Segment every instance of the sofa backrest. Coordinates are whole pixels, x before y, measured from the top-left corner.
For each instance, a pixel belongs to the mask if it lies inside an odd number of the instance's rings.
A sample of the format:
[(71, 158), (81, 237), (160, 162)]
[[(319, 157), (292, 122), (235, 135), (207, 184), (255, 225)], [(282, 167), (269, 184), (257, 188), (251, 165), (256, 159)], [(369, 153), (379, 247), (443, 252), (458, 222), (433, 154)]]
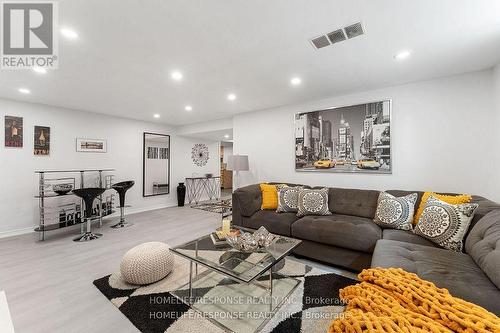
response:
[(494, 284), (500, 289), (500, 209), (490, 211), (490, 212), (480, 219), (473, 227), (465, 243), (465, 249), (466, 251)]
[(329, 188), (329, 208), (332, 213), (346, 215), (356, 216), (368, 218), (374, 218), (377, 206), (377, 203), (380, 192), (373, 190), (347, 189), (343, 188)]
[[(377, 206), (378, 197), (381, 191), (356, 189), (334, 188), (329, 188), (329, 208), (332, 213), (370, 218), (374, 218)], [(235, 215), (241, 214), (242, 216), (249, 217), (261, 209), (262, 198), (259, 184), (255, 184), (238, 189), (233, 194), (233, 211), (236, 207)], [(466, 240), (470, 232), (477, 222), (490, 212), (500, 208), (500, 204), (494, 202), (483, 197), (474, 195), (471, 202), (480, 204), (477, 210), (476, 208), (475, 214), (468, 231), (464, 238)], [(396, 190), (387, 190), (388, 193), (398, 197), (407, 195), (413, 193), (417, 193), (418, 197), (415, 206), (415, 212), (419, 205), (424, 192), (420, 191)], [(303, 186), (307, 188), (311, 186), (298, 184), (284, 183), (290, 186)], [(443, 193), (441, 194), (454, 195), (454, 193)], [(313, 188), (322, 188), (318, 186)]]
[(474, 216), (469, 227), (469, 230), (465, 237), (466, 239), (473, 228), (481, 219), (492, 211), (500, 209), (500, 204), (497, 203), (483, 197), (474, 195), (473, 194), (471, 202), (479, 204), (479, 206), (475, 211)]

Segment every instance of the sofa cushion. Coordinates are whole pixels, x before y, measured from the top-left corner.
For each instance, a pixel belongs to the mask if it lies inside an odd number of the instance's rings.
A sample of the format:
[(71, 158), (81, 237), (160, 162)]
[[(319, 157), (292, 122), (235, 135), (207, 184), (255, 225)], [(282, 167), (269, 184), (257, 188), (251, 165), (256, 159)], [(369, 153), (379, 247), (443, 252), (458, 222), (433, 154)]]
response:
[(449, 204), (432, 196), (427, 201), (421, 216), (415, 228), (414, 232), (418, 235), (425, 237), (443, 247), (457, 252), (461, 252), (463, 248), (463, 240), (474, 214), (474, 212), (479, 205), (474, 203), (456, 204), (457, 205)]
[(394, 229), (384, 229), (382, 237), (383, 239), (392, 240), (410, 243), (434, 247), (440, 247), (438, 245), (422, 237), (415, 234), (411, 231), (398, 230)]
[(415, 205), (415, 212), (416, 212), (418, 208), (422, 198), (424, 192), (420, 191), (416, 191), (400, 190), (387, 190), (386, 192), (397, 197), (405, 196), (413, 193), (417, 193), (417, 199)]
[(500, 210), (496, 210), (491, 212), (481, 219), (472, 229), (465, 244), (466, 251), (497, 287), (500, 288)]
[(375, 215), (374, 222), (383, 228), (388, 228), (406, 230), (412, 230), (412, 225), (415, 203), (417, 199), (417, 193), (413, 193), (402, 197), (397, 197), (385, 192), (381, 192), (379, 196), (378, 203)]
[(455, 205), (458, 204), (469, 203), (472, 199), (471, 195), (464, 194), (456, 195), (445, 195), (432, 192), (425, 192), (422, 197), (421, 201), (417, 204), (418, 208), (415, 214), (414, 225), (416, 225), (423, 212), (423, 211), (428, 200), (431, 196), (447, 203)]
[(304, 188), (299, 186), (293, 187), (287, 186), (278, 189), (278, 206), (276, 211), (280, 213), (285, 212), (289, 212), (298, 213), (298, 197), (299, 191)]
[(452, 251), (433, 247), (390, 240), (380, 240), (376, 245), (372, 260), (372, 267), (388, 268), (392, 267), (401, 268), (409, 272), (416, 273), (420, 278), (428, 280), (434, 283), (439, 287), (448, 289), (452, 295), (481, 306), (496, 314), (500, 314), (500, 291), (475, 263), (473, 259), (467, 254)]
[(298, 193), (298, 209), (297, 216), (300, 217), (308, 215), (331, 215), (328, 204), (329, 190), (328, 188), (322, 188), (320, 189), (300, 189)]
[(276, 184), (278, 185), (272, 184), (262, 183), (260, 184), (261, 194), (261, 210), (276, 210), (278, 207), (278, 189), (288, 186), (284, 184)]
[(293, 222), (297, 221), (297, 217), (295, 213), (276, 213), (275, 211), (265, 210), (259, 210), (250, 217), (243, 217), (243, 226), (249, 228), (253, 229), (257, 229), (263, 225), (269, 232), (286, 236), (291, 236), (291, 230), (290, 228)]
[[(493, 210), (500, 209), (500, 204), (497, 203), (483, 197), (475, 195), (473, 195), (470, 202), (479, 204), (479, 206), (476, 210), (473, 218), (470, 224), (468, 233), (478, 221), (487, 214)], [(416, 207), (416, 212), (422, 199), (424, 192), (418, 191), (396, 190), (389, 190), (385, 191), (395, 196), (402, 196), (410, 194), (416, 192), (418, 195)], [(455, 193), (438, 193), (444, 195), (458, 195)], [(468, 235), (467, 232), (464, 239), (467, 239)]]
[(329, 205), (331, 213), (363, 217), (373, 219), (376, 211), (378, 198), (380, 192), (372, 190), (347, 189), (339, 188), (330, 188), (329, 195)]
[(364, 252), (368, 253), (372, 253), (376, 243), (382, 236), (382, 230), (371, 219), (353, 216), (337, 214), (327, 216), (306, 216), (293, 223), (291, 230), (292, 237), (345, 248)]

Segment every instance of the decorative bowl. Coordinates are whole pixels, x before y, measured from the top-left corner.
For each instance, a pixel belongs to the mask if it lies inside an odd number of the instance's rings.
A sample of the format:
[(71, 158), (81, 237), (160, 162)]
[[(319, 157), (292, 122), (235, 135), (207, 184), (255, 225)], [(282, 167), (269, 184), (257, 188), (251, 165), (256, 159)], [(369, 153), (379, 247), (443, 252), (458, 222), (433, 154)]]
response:
[(261, 227), (254, 233), (243, 232), (239, 235), (231, 235), (226, 237), (226, 241), (230, 246), (239, 251), (249, 253), (254, 252), (260, 249), (266, 248), (274, 242), (278, 237), (270, 233), (263, 227)]
[(59, 195), (64, 195), (68, 193), (73, 189), (73, 185), (68, 183), (69, 184), (54, 184), (52, 187), (53, 191)]

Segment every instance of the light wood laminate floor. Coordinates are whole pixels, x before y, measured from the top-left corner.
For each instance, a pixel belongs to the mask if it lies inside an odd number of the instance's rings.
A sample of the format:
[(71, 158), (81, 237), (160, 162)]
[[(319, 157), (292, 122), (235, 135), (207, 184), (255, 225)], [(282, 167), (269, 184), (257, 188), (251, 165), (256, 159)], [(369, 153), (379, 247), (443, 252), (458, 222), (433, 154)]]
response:
[[(220, 224), (220, 215), (186, 207), (176, 207), (129, 215), (126, 219), (136, 224), (132, 227), (116, 230), (108, 227), (118, 220), (109, 218), (97, 232), (104, 233), (102, 239), (78, 244), (71, 239), (79, 234), (79, 226), (49, 234), (46, 241), (39, 242), (35, 234), (30, 234), (0, 239), (0, 289), (5, 291), (16, 333), (29, 333), (118, 332), (122, 333), (139, 331), (92, 285), (94, 280), (118, 270), (121, 258), (128, 249), (143, 242), (154, 241), (161, 241), (174, 246), (209, 233)], [(309, 262), (318, 267), (351, 277), (355, 274)]]

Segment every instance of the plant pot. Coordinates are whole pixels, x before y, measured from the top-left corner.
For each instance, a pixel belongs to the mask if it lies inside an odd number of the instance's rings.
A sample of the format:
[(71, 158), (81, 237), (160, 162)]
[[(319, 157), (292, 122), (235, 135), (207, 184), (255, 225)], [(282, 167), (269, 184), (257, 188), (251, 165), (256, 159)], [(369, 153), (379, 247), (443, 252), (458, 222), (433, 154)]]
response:
[(179, 207), (184, 206), (186, 192), (186, 188), (184, 184), (185, 183), (179, 183), (179, 185), (177, 187), (177, 191), (178, 205)]

